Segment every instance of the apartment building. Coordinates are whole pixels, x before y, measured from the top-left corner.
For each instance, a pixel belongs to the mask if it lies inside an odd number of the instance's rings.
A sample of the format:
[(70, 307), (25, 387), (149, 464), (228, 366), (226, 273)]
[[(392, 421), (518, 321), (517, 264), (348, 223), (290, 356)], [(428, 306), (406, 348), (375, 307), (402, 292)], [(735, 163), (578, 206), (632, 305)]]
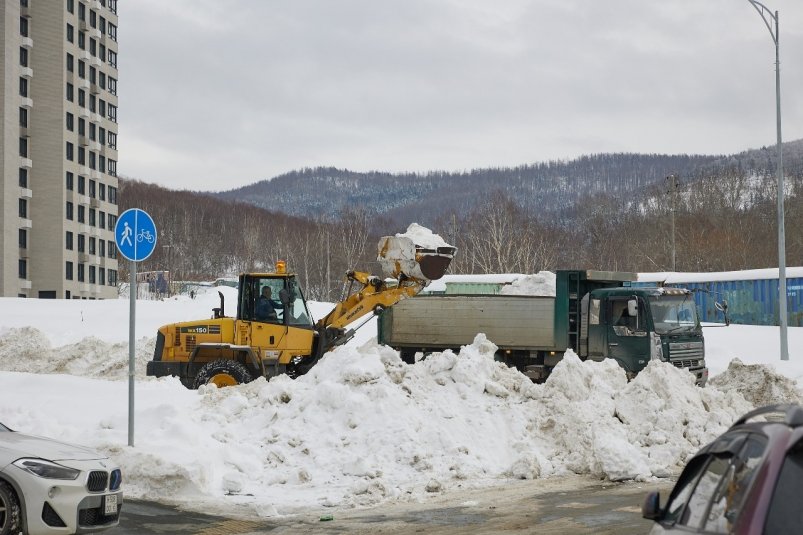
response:
[(118, 81), (117, 0), (3, 0), (0, 16), (3, 68), (0, 157), (3, 177), (0, 199), (3, 208), (0, 229), (2, 260), (0, 267), (0, 296), (13, 297), (96, 299), (117, 297), (117, 254), (113, 232), (118, 213), (117, 146)]

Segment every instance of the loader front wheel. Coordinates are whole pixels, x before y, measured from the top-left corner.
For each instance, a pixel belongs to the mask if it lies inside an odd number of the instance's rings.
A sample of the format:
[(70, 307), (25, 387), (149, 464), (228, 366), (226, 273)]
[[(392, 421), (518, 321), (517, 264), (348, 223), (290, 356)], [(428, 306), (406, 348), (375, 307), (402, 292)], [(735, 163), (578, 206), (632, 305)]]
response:
[(232, 386), (239, 384), (244, 384), (254, 380), (251, 372), (241, 363), (233, 360), (219, 359), (208, 363), (203, 366), (195, 377), (194, 386), (196, 389), (203, 385), (210, 384), (214, 384), (219, 387)]

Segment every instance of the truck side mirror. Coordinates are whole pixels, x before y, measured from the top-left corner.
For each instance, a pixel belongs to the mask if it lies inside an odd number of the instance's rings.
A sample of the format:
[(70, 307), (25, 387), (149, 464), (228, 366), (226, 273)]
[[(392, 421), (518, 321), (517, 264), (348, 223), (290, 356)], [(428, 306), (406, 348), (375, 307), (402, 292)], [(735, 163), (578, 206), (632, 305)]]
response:
[(725, 325), (727, 326), (731, 323), (728, 314), (728, 304), (726, 299), (721, 302), (715, 302), (714, 304), (716, 309), (722, 312), (724, 317)]
[(638, 313), (638, 303), (636, 299), (631, 299), (627, 301), (628, 310), (628, 314), (632, 317), (637, 317)]

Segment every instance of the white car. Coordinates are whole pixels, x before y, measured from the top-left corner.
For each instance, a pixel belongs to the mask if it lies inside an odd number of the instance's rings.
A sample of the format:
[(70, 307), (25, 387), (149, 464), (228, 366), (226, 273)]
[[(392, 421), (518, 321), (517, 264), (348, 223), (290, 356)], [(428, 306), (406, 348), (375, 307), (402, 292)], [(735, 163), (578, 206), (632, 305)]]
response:
[(15, 432), (0, 423), (0, 535), (16, 535), (21, 532), (30, 535), (87, 533), (106, 529), (117, 525), (122, 504), (121, 471), (110, 459), (88, 448)]

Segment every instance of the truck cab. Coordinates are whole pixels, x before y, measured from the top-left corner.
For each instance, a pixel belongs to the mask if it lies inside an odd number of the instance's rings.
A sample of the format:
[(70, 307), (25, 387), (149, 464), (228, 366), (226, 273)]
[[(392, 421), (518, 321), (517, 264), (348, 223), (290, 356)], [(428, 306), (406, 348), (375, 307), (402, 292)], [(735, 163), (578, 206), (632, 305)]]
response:
[(704, 340), (694, 301), (690, 291), (684, 289), (620, 287), (593, 290), (583, 297), (581, 307), (582, 313), (579, 355), (593, 360), (614, 359), (632, 376), (639, 372), (653, 359), (667, 361), (678, 367), (687, 369), (694, 374), (699, 385), (704, 385), (709, 377), (704, 358)]

